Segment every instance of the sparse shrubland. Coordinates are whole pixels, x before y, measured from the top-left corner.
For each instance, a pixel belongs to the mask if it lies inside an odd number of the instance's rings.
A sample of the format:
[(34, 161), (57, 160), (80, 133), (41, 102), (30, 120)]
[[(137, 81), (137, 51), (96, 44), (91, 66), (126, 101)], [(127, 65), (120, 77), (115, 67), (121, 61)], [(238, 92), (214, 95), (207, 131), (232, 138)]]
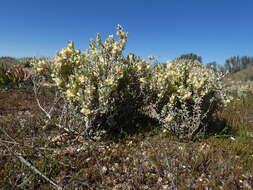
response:
[(39, 72), (45, 72), (51, 69), (51, 77), (70, 103), (72, 103), (83, 116), (85, 123), (83, 130), (92, 130), (99, 127), (107, 130), (112, 128), (122, 130), (124, 126), (130, 126), (127, 123), (134, 125), (134, 121), (139, 115), (146, 114), (142, 111), (145, 110), (152, 115), (148, 115), (161, 122), (161, 126), (171, 131), (179, 137), (192, 137), (200, 132), (204, 132), (204, 128), (212, 118), (214, 113), (224, 106), (229, 100), (224, 91), (221, 80), (223, 76), (219, 73), (207, 68), (196, 60), (180, 58), (166, 64), (152, 65), (144, 60), (132, 54), (124, 56), (123, 53), (127, 39), (127, 33), (124, 32), (121, 26), (118, 26), (117, 34), (120, 41), (116, 41), (111, 35), (104, 43), (98, 34), (95, 41), (91, 40), (89, 49), (83, 53), (79, 50), (75, 50), (73, 42), (69, 42), (68, 47), (63, 49), (57, 54), (53, 63), (45, 62), (45, 60), (34, 62), (35, 70)]
[[(117, 31), (118, 41), (111, 35), (103, 42), (99, 34), (95, 41), (91, 40), (89, 49), (83, 52), (74, 48), (74, 42), (69, 42), (67, 47), (60, 50), (53, 59), (44, 58), (29, 60), (29, 70), (32, 74), (33, 88), (26, 87), (22, 88), (13, 87), (0, 93), (0, 189), (112, 189), (116, 190), (141, 189), (252, 189), (253, 183), (253, 112), (253, 94), (249, 91), (239, 98), (224, 82), (224, 75), (204, 66), (194, 54), (176, 59), (165, 64), (160, 64), (156, 62), (149, 62), (133, 54), (123, 55), (128, 34), (119, 25)], [(34, 169), (29, 163), (39, 170)]]

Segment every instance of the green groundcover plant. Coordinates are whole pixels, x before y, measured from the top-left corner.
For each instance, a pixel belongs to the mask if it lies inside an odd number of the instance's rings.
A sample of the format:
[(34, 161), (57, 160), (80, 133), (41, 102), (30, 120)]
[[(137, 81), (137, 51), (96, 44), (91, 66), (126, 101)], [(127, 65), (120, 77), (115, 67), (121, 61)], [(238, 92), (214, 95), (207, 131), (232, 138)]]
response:
[(31, 73), (27, 68), (22, 67), (18, 65), (7, 63), (0, 63), (0, 85), (5, 85), (10, 83), (13, 84), (17, 84), (21, 82), (24, 82), (30, 79), (32, 74)]
[(111, 34), (103, 43), (98, 33), (95, 41), (91, 40), (89, 44), (89, 49), (83, 52), (74, 48), (74, 42), (69, 42), (67, 47), (59, 51), (52, 61), (41, 60), (33, 61), (34, 68), (38, 74), (49, 73), (55, 83), (60, 90), (71, 104), (75, 106), (85, 119), (85, 130), (91, 129), (95, 130), (101, 128), (108, 130), (113, 129), (122, 129), (122, 127), (134, 122), (135, 118), (140, 114), (144, 113), (158, 120), (162, 126), (180, 136), (188, 135), (192, 136), (202, 131), (212, 117), (212, 115), (229, 102), (230, 98), (225, 94), (221, 80), (223, 75), (207, 68), (197, 61), (193, 61), (185, 59), (177, 59), (166, 64), (152, 64), (132, 54), (122, 55), (127, 41), (128, 33), (124, 32), (120, 24), (117, 29), (118, 41)]

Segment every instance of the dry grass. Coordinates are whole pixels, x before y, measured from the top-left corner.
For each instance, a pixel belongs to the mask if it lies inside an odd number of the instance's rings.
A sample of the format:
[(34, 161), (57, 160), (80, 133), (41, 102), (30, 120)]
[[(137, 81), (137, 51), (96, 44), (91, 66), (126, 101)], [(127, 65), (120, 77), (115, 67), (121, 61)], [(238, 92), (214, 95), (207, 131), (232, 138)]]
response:
[(230, 74), (229, 76), (229, 80), (236, 81), (253, 81), (253, 66), (250, 67), (246, 69), (244, 69), (238, 72)]
[[(42, 173), (53, 181), (59, 186), (65, 189), (112, 189), (116, 190), (159, 189), (252, 189), (253, 183), (253, 95), (234, 102), (225, 110), (219, 114), (219, 118), (226, 120), (226, 125), (222, 132), (214, 132), (212, 136), (193, 142), (181, 142), (167, 132), (156, 129), (132, 134), (120, 139), (105, 138), (98, 140), (87, 140), (81, 136), (69, 133), (54, 126), (46, 126), (45, 117), (36, 104), (32, 90), (25, 87), (25, 89), (11, 89), (0, 93), (0, 189), (53, 189), (55, 188), (40, 176), (36, 174), (16, 157), (11, 152), (19, 153)], [(44, 106), (51, 104), (53, 94), (48, 92), (50, 87), (45, 87), (44, 92), (38, 97)]]

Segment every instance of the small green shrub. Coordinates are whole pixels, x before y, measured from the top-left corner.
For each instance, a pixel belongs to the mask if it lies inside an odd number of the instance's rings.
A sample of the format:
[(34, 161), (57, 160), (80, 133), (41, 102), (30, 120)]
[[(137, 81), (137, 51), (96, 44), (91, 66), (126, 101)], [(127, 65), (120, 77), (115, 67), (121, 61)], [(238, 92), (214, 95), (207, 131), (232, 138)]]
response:
[(5, 85), (11, 83), (11, 84), (15, 84), (26, 81), (30, 79), (32, 74), (31, 73), (28, 69), (22, 67), (17, 65), (7, 64), (1, 64), (0, 67), (0, 83), (1, 85)]
[(1, 63), (0, 66), (0, 84), (2, 85), (6, 84), (10, 82), (9, 79), (8, 74), (7, 76), (7, 72), (10, 67), (8, 64)]
[(53, 59), (48, 57), (42, 57), (40, 58), (34, 58), (30, 61), (31, 67), (32, 72), (34, 73), (34, 77), (33, 78), (39, 77), (43, 77), (45, 82), (52, 82), (52, 75), (51, 77), (53, 70)]
[(10, 82), (16, 83), (26, 81), (29, 79), (30, 79), (31, 75), (31, 73), (28, 69), (20, 67), (14, 67), (10, 68), (7, 72), (7, 74), (9, 78), (12, 81)]

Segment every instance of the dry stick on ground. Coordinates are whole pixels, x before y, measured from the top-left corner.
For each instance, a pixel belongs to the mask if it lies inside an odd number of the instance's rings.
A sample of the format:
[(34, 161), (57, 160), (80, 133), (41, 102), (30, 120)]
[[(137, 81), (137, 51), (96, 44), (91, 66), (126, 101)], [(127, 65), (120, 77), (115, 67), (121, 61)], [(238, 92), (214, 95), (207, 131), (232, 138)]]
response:
[[(34, 84), (33, 89), (36, 101), (39, 107), (45, 114), (50, 120), (51, 118), (51, 113), (53, 109), (54, 105), (55, 107), (56, 102), (55, 100), (49, 111), (48, 112), (41, 106), (38, 96), (38, 92), (40, 88), (40, 86), (36, 84), (35, 80), (34, 78), (33, 83)], [(38, 83), (39, 85), (39, 82)]]
[(34, 146), (30, 145), (22, 144), (17, 142), (9, 141), (4, 140), (0, 139), (0, 142), (8, 144), (11, 144), (21, 146), (33, 148), (40, 150), (45, 150), (52, 151), (56, 149), (51, 148), (47, 148)]
[[(52, 104), (49, 110), (50, 111), (46, 111), (46, 109), (42, 106), (38, 97), (38, 92), (41, 86), (39, 85), (43, 82), (36, 82), (34, 78), (33, 81), (33, 85), (34, 83), (33, 89), (35, 96), (36, 101), (38, 106), (50, 121), (52, 118), (52, 112), (55, 108), (56, 104), (60, 101), (61, 98), (58, 92), (56, 92), (53, 103)], [(56, 124), (54, 125), (61, 129), (62, 129), (68, 133), (71, 133), (76, 135), (80, 135), (80, 134), (59, 124)]]
[[(34, 172), (43, 178), (52, 185), (58, 190), (63, 190), (63, 188), (59, 186), (54, 182), (51, 180), (46, 176), (39, 171), (39, 170), (26, 160), (24, 158), (21, 154), (16, 152), (13, 150), (8, 146), (2, 142), (0, 142), (8, 151), (16, 157), (24, 164), (28, 167)], [(13, 142), (19, 144), (10, 136), (9, 136), (7, 132), (0, 128), (1, 131), (5, 134), (7, 134), (5, 135), (13, 141)]]

